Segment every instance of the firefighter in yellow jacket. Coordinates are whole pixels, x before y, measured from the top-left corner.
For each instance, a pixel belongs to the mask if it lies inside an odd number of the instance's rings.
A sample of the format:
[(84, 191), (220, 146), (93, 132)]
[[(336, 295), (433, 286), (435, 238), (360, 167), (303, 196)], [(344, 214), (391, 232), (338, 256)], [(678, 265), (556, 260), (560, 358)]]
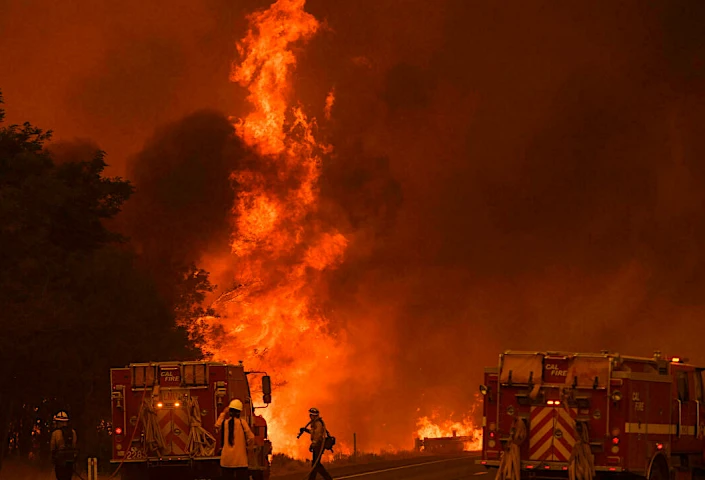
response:
[(254, 436), (246, 420), (241, 417), (243, 405), (239, 399), (235, 399), (230, 402), (227, 411), (227, 418), (225, 410), (221, 413), (216, 423), (216, 428), (221, 431), (222, 447), (220, 462), (223, 479), (249, 480), (248, 459), (247, 448), (253, 444), (254, 440)]
[(64, 411), (59, 411), (53, 418), (57, 428), (52, 433), (50, 440), (50, 445), (52, 458), (55, 468), (55, 472), (57, 480), (69, 480), (73, 477), (74, 465), (77, 455), (77, 438), (75, 430), (70, 427), (68, 414)]

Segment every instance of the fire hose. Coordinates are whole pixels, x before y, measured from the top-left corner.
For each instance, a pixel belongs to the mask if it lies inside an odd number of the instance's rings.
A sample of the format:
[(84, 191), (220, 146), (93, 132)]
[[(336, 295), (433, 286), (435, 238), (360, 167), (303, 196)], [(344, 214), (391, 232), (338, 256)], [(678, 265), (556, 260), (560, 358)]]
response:
[[(573, 425), (576, 441), (573, 446), (569, 460), (568, 470), (569, 480), (591, 480), (595, 478), (596, 474), (594, 463), (594, 456), (592, 453), (589, 440), (589, 431), (587, 423), (574, 420)], [(564, 409), (570, 414), (567, 397), (564, 393), (562, 396)]]
[(189, 428), (188, 451), (191, 457), (211, 457), (215, 455), (215, 451), (216, 441), (215, 437), (202, 427), (201, 419), (201, 412), (197, 398), (191, 397), (188, 402)]
[(160, 428), (157, 416), (157, 412), (149, 402), (145, 400), (142, 405), (141, 412), (139, 413), (144, 413), (143, 418), (144, 426), (145, 440), (148, 452), (158, 451), (161, 455), (166, 449), (166, 444)]
[(522, 418), (516, 417), (510, 431), (510, 436), (507, 449), (502, 454), (497, 474), (497, 480), (520, 480), (521, 472), (520, 446), (525, 440), (527, 435), (526, 426)]
[(587, 425), (583, 422), (575, 422), (576, 442), (573, 447), (569, 461), (568, 474), (569, 472), (569, 480), (592, 480), (596, 475), (594, 463), (594, 456), (591, 451), (589, 440), (589, 434)]
[[(129, 443), (130, 446), (134, 439), (135, 435), (137, 431), (137, 427), (139, 424), (143, 416), (143, 409), (140, 409), (137, 420), (135, 424), (135, 428), (133, 430)], [(118, 465), (116, 469), (110, 476), (110, 478), (115, 478), (118, 473), (125, 462), (126, 458), (127, 457), (123, 457), (122, 461)], [(145, 389), (142, 396), (142, 402), (144, 402), (146, 397), (147, 390)]]
[[(315, 460), (310, 471), (306, 475), (303, 479), (304, 480), (308, 479), (313, 471), (314, 471), (319, 464), (325, 449), (325, 443), (323, 440), (320, 444), (320, 449), (316, 459)], [(297, 440), (305, 433), (308, 426), (311, 425), (312, 421), (310, 421), (302, 428), (297, 436)]]

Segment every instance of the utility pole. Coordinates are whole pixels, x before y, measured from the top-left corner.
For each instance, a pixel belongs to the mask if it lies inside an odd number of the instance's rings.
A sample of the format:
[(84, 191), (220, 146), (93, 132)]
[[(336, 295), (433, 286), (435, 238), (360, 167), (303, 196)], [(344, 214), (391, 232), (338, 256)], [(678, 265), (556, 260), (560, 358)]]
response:
[(356, 433), (354, 433), (353, 436), (353, 458), (355, 462), (357, 459), (357, 448), (356, 437)]

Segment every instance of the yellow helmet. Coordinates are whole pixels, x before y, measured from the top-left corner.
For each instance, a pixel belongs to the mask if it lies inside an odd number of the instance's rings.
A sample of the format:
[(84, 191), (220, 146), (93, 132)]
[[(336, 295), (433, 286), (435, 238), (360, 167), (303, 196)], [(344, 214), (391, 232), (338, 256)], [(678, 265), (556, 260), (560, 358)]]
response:
[(241, 400), (237, 399), (235, 399), (231, 401), (229, 405), (229, 409), (234, 409), (240, 411), (242, 411), (243, 407)]
[(68, 414), (64, 411), (59, 411), (58, 413), (54, 415), (53, 420), (59, 422), (68, 422), (69, 420)]

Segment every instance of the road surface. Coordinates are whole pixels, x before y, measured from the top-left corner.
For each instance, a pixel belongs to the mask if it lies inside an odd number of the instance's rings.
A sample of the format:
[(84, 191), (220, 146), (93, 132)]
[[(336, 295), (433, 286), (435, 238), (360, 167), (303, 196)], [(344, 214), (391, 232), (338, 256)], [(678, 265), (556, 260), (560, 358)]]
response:
[[(476, 454), (463, 454), (463, 455), (420, 457), (387, 462), (331, 468), (329, 470), (335, 480), (469, 480), (493, 480), (493, 473), (489, 474), (485, 467), (475, 465), (475, 461), (479, 458)], [(272, 476), (272, 480), (302, 480), (306, 478), (306, 471), (297, 473), (278, 476)]]

